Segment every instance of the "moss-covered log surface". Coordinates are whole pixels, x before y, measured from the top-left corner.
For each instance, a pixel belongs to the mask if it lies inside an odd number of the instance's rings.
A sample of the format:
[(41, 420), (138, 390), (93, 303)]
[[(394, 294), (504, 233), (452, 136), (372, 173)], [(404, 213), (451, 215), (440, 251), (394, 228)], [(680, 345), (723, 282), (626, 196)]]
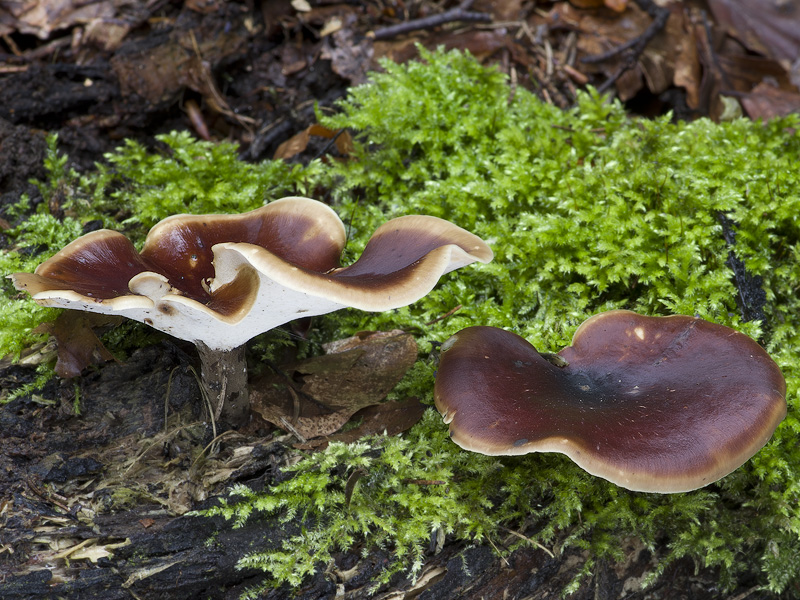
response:
[[(218, 461), (193, 469), (189, 458), (211, 437), (208, 426), (191, 419), (199, 388), (193, 377), (186, 372), (186, 356), (169, 342), (135, 352), (124, 364), (113, 364), (83, 378), (81, 417), (72, 414), (73, 385), (54, 382), (41, 394), (59, 400), (59, 407), (45, 408), (20, 398), (3, 407), (0, 447), (0, 482), (4, 497), (2, 543), (15, 553), (4, 553), (0, 595), (7, 600), (30, 600), (42, 598), (100, 599), (235, 598), (263, 582), (265, 575), (259, 569), (236, 569), (237, 560), (249, 549), (278, 548), (288, 537), (299, 534), (300, 523), (253, 517), (243, 528), (233, 529), (225, 519), (176, 515), (189, 507), (206, 506), (215, 502), (213, 494), (201, 502), (203, 482), (221, 473), (227, 482), (241, 482), (260, 491), (287, 477), (277, 469), (293, 451), (285, 441), (251, 435), (230, 441)], [(589, 553), (572, 547), (554, 555), (529, 543), (500, 558), (497, 550), (519, 541), (518, 535), (505, 530), (491, 543), (432, 538), (423, 555), (424, 565), (416, 581), (399, 572), (384, 584), (375, 583), (392, 559), (391, 549), (365, 548), (359, 543), (349, 552), (336, 552), (334, 564), (320, 564), (317, 572), (297, 586), (282, 585), (264, 593), (263, 598), (334, 599), (345, 598), (521, 598), (544, 599), (558, 597), (585, 565)], [(624, 539), (617, 559), (601, 559), (571, 598), (585, 599), (640, 598), (720, 598), (719, 573), (714, 569), (698, 569), (690, 558), (674, 562), (659, 580), (643, 591), (640, 582), (654, 569), (664, 548), (648, 549), (634, 537)], [(770, 598), (774, 596), (758, 590), (758, 569), (747, 569), (730, 595), (747, 593), (747, 598)], [(169, 400), (171, 412), (187, 418), (187, 428), (164, 436), (163, 405), (170, 377), (174, 369)], [(515, 532), (534, 535), (540, 526), (524, 518)], [(4, 386), (19, 370), (5, 369)]]
[[(122, 231), (139, 245), (152, 224), (174, 213), (240, 213), (285, 195), (305, 195), (328, 202), (348, 226), (345, 264), (355, 259), (376, 227), (391, 217), (420, 212), (446, 218), (488, 240), (496, 259), (446, 276), (429, 296), (410, 307), (375, 315), (347, 310), (265, 334), (248, 343), (247, 356), (258, 403), (276, 388), (285, 392), (290, 412), (345, 383), (323, 356), (322, 344), (367, 330), (402, 330), (416, 340), (416, 362), (388, 396), (387, 411), (366, 408), (330, 445), (314, 435), (271, 426), (264, 404), (255, 404), (248, 426), (236, 431), (210, 421), (199, 383), (195, 348), (131, 323), (58, 317), (58, 311), (37, 306), (2, 278), (0, 300), (0, 598), (290, 598), (559, 598), (771, 598), (800, 596), (800, 457), (797, 390), (800, 383), (800, 224), (800, 122), (795, 114), (762, 124), (742, 118), (720, 94), (727, 77), (719, 65), (738, 65), (737, 93), (747, 114), (762, 98), (750, 89), (766, 74), (785, 91), (791, 85), (775, 60), (707, 48), (705, 33), (725, 29), (688, 5), (660, 14), (643, 0), (619, 14), (606, 9), (577, 9), (565, 2), (385, 3), (288, 3), (129, 3), (92, 26), (63, 17), (67, 34), (34, 40), (31, 31), (5, 36), (0, 88), (0, 272), (28, 271), (79, 235), (103, 227)], [(760, 341), (787, 377), (788, 415), (766, 447), (737, 471), (702, 490), (672, 495), (633, 493), (588, 475), (561, 455), (490, 458), (463, 452), (453, 444), (431, 402), (438, 348), (450, 335), (472, 324), (494, 325), (519, 333), (544, 353), (565, 347), (580, 323), (593, 314), (618, 307), (652, 315), (689, 314), (732, 327)], [(641, 48), (590, 67), (577, 59), (645, 34), (653, 15), (667, 19), (664, 31)], [(382, 42), (382, 28), (455, 10), (480, 14)], [(378, 387), (369, 362), (347, 393)], [(630, 99), (627, 107), (584, 86), (588, 82)], [(658, 87), (656, 74), (674, 73), (681, 82)], [(441, 44), (478, 55), (427, 51)], [(124, 38), (103, 37), (121, 24), (128, 28)], [(632, 116), (632, 108), (657, 116), (647, 120)], [(406, 66), (376, 60), (388, 55)]]

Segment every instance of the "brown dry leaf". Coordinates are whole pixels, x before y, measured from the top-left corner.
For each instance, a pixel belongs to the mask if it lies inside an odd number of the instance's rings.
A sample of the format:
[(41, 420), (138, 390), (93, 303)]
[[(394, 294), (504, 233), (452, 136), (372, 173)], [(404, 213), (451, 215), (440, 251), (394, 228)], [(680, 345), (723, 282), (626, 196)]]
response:
[(688, 108), (697, 109), (701, 104), (700, 90), (702, 79), (702, 72), (695, 38), (696, 28), (690, 23), (686, 23), (683, 28), (685, 33), (676, 49), (675, 68), (673, 79), (673, 84), (686, 90), (686, 97)]
[(496, 22), (515, 21), (520, 19), (527, 12), (527, 7), (522, 6), (528, 2), (521, 0), (477, 0), (469, 10), (476, 12), (490, 13)]
[(569, 0), (570, 4), (578, 8), (583, 9), (587, 9), (598, 8), (604, 6), (604, 0)]
[[(577, 9), (567, 2), (555, 4), (549, 16), (551, 22), (568, 23), (578, 30), (577, 47), (580, 58), (603, 54), (641, 35), (648, 27), (652, 19), (634, 3), (622, 14), (609, 10), (595, 10), (589, 11)], [(644, 85), (641, 66), (637, 64), (619, 77), (615, 84), (620, 99), (624, 101), (636, 95)], [(626, 59), (623, 54), (598, 63), (580, 63), (583, 73), (598, 73), (607, 78), (615, 74)]]
[(655, 95), (660, 94), (668, 89), (674, 84), (676, 73), (679, 69), (683, 69), (682, 77), (686, 77), (687, 84), (689, 84), (688, 76), (696, 72), (699, 80), (699, 61), (697, 56), (693, 30), (682, 11), (673, 10), (668, 16), (664, 29), (650, 41), (640, 57), (638, 65), (641, 70), (650, 91)]
[(347, 131), (332, 130), (318, 124), (314, 124), (279, 145), (274, 154), (274, 159), (289, 159), (305, 151), (310, 141), (311, 136), (316, 136), (328, 139), (336, 137), (335, 144), (340, 154), (345, 156), (353, 152), (353, 143), (352, 138)]
[(404, 63), (418, 56), (417, 44), (422, 44), (426, 49), (433, 50), (442, 45), (447, 51), (455, 49), (469, 51), (472, 55), (481, 60), (504, 48), (514, 47), (509, 42), (509, 36), (505, 29), (500, 28), (487, 31), (472, 29), (462, 32), (436, 32), (428, 38), (409, 37), (405, 39), (376, 41), (374, 45), (374, 59), (387, 57), (394, 62)]
[(283, 429), (293, 429), (305, 439), (327, 435), (337, 431), (355, 413), (362, 408), (379, 403), (405, 374), (417, 359), (417, 345), (412, 335), (400, 331), (361, 333), (357, 344), (345, 350), (305, 360), (285, 369), (283, 375), (268, 373), (251, 383), (251, 402), (254, 412), (267, 421)]
[[(710, 117), (717, 121), (724, 113), (725, 105), (720, 94), (748, 99), (745, 107), (749, 113), (767, 118), (779, 113), (791, 104), (791, 97), (797, 90), (793, 85), (785, 68), (777, 60), (751, 54), (731, 38), (727, 38), (719, 48), (711, 44), (702, 25), (698, 23), (695, 27), (699, 59), (702, 65), (704, 73), (700, 88), (701, 109), (706, 107)], [(769, 97), (759, 100), (753, 90), (763, 81), (769, 81), (770, 86), (788, 94), (777, 94), (765, 87), (761, 88)]]
[(769, 78), (780, 88), (786, 90), (794, 89), (789, 79), (788, 73), (780, 64), (773, 59), (750, 55), (729, 53), (719, 53), (716, 57), (717, 64), (721, 67), (727, 77), (726, 86), (742, 92), (749, 92), (756, 85)]
[(123, 1), (101, 0), (90, 1), (70, 0), (18, 0), (13, 2), (9, 1), (0, 2), (0, 22), (4, 24), (3, 33), (12, 33), (16, 31), (25, 34), (32, 34), (42, 39), (48, 39), (54, 30), (66, 29), (78, 24), (88, 23), (94, 19), (113, 18), (117, 12), (117, 4), (121, 5)]
[(57, 340), (58, 356), (55, 371), (58, 376), (67, 379), (79, 376), (88, 365), (114, 360), (113, 356), (105, 347), (91, 328), (120, 322), (120, 318), (75, 311), (63, 311), (53, 323), (46, 323), (39, 326), (35, 331), (39, 333), (49, 333)]
[(192, 30), (175, 34), (157, 46), (130, 52), (119, 51), (111, 60), (112, 67), (118, 78), (123, 98), (135, 93), (154, 105), (175, 101), (186, 86), (206, 96), (213, 96), (211, 71), (223, 60), (239, 53), (245, 49), (245, 39), (235, 32), (223, 33), (207, 40), (197, 36)]
[(106, 51), (114, 51), (119, 48), (123, 40), (130, 30), (130, 25), (123, 21), (118, 20), (94, 19), (86, 25), (84, 32), (84, 42)]
[(384, 434), (389, 436), (396, 435), (407, 430), (420, 420), (426, 408), (416, 397), (403, 400), (387, 402), (367, 407), (357, 412), (352, 418), (362, 418), (361, 424), (354, 428), (344, 432), (313, 440), (305, 444), (296, 444), (294, 448), (311, 450), (312, 449), (323, 450), (332, 441), (352, 443), (366, 436)]
[(792, 113), (800, 113), (800, 93), (779, 89), (763, 81), (749, 93), (740, 98), (742, 105), (751, 119), (762, 119), (767, 120), (777, 117), (785, 116)]
[(773, 58), (793, 61), (800, 58), (800, 3), (796, 0), (781, 1), (749, 0), (709, 0), (709, 4), (716, 21), (733, 37), (739, 40), (749, 49)]
[(221, 8), (221, 4), (216, 0), (185, 0), (184, 6), (189, 9), (202, 14), (210, 14), (217, 11)]
[[(693, 34), (685, 24), (682, 12), (676, 9), (670, 12), (664, 28), (647, 45), (638, 57), (636, 65), (623, 73), (614, 84), (620, 99), (624, 101), (634, 97), (645, 85), (655, 96), (672, 87), (679, 64), (683, 60), (681, 75), (682, 81), (690, 83), (689, 76), (699, 70), (694, 44)], [(550, 21), (569, 24), (578, 30), (577, 47), (581, 58), (604, 54), (625, 43), (635, 40), (645, 33), (654, 19), (634, 3), (615, 5), (614, 10), (577, 10), (571, 4), (563, 2), (555, 5), (550, 14)], [(628, 58), (625, 52), (596, 63), (581, 63), (581, 71), (601, 74), (608, 78), (615, 74)], [(625, 11), (614, 12), (618, 8)]]
[(322, 29), (320, 30), (319, 35), (322, 38), (332, 34), (338, 31), (342, 28), (343, 24), (342, 19), (337, 16), (333, 16), (330, 20), (326, 21)]
[(605, 7), (610, 9), (618, 13), (621, 13), (625, 11), (628, 5), (628, 0), (569, 0), (573, 6), (583, 9), (589, 9)]
[(604, 3), (606, 7), (616, 12), (621, 13), (625, 11), (628, 5), (628, 0), (605, 0)]
[(339, 18), (339, 27), (329, 35), (324, 37), (322, 48), (321, 58), (331, 60), (331, 69), (341, 77), (348, 80), (353, 86), (367, 82), (367, 74), (372, 67), (372, 60), (374, 52), (372, 39), (367, 38), (357, 39), (354, 28), (358, 20), (356, 14), (348, 13)]

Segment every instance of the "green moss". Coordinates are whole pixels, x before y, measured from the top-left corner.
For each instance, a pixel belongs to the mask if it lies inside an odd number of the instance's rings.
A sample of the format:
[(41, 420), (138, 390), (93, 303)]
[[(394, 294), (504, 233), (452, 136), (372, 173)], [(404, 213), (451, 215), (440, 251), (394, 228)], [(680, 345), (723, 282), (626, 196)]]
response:
[(307, 194), (307, 183), (316, 168), (289, 167), (283, 161), (268, 161), (255, 165), (238, 160), (237, 146), (229, 143), (216, 144), (195, 140), (186, 132), (177, 132), (156, 137), (164, 146), (162, 153), (150, 153), (141, 144), (128, 140), (125, 146), (106, 157), (114, 172), (113, 182), (119, 187), (110, 194), (111, 202), (127, 212), (126, 226), (141, 226), (144, 232), (161, 219), (173, 214), (239, 213), (254, 209), (273, 199), (289, 194)]
[[(537, 542), (591, 550), (586, 575), (597, 557), (620, 557), (620, 539), (636, 534), (649, 546), (665, 535), (669, 550), (653, 577), (683, 555), (720, 570), (723, 585), (732, 585), (746, 566), (761, 563), (765, 588), (787, 591), (800, 577), (794, 558), (800, 542), (798, 419), (798, 256), (800, 120), (796, 116), (764, 124), (741, 120), (718, 125), (706, 120), (675, 124), (669, 116), (650, 121), (628, 119), (621, 105), (587, 93), (573, 110), (561, 111), (518, 89), (512, 98), (502, 75), (459, 53), (423, 53), (424, 63), (390, 64), (368, 84), (352, 91), (338, 115), (323, 120), (328, 127), (348, 127), (359, 132), (356, 160), (332, 166), (320, 175), (344, 218), (354, 215), (350, 255), (357, 256), (372, 229), (389, 217), (421, 212), (450, 219), (488, 239), (497, 255), (494, 263), (459, 270), (414, 306), (380, 315), (348, 311), (324, 320), (329, 337), (369, 328), (406, 327), (419, 332), (421, 341), (442, 341), (459, 329), (479, 322), (517, 331), (544, 352), (566, 346), (578, 324), (596, 312), (624, 307), (648, 314), (695, 314), (764, 340), (788, 378), (789, 415), (765, 450), (718, 484), (692, 493), (664, 496), (629, 492), (586, 474), (562, 456), (544, 455), (497, 459), (460, 452), (447, 438), (445, 427), (433, 410), (405, 437), (372, 439), (350, 447), (335, 445), (293, 467), (296, 477), (260, 495), (237, 487), (234, 500), (215, 511), (241, 523), (255, 510), (316, 523), (275, 551), (249, 554), (240, 564), (266, 569), (277, 580), (297, 584), (337, 549), (362, 543), (393, 548), (396, 560), (384, 577), (403, 567), (417, 573), (432, 533), (441, 527), (451, 538), (478, 540), (498, 535), (498, 525), (513, 526), (532, 516), (538, 523)], [(765, 326), (740, 319), (718, 213), (725, 213), (737, 223), (737, 255), (763, 280), (767, 298)], [(422, 360), (394, 393), (430, 398), (434, 366)], [(346, 481), (358, 467), (369, 473), (358, 481), (349, 507), (345, 501)], [(447, 320), (424, 326), (460, 303), (464, 307)], [(446, 484), (424, 487), (406, 482), (416, 479), (441, 480)]]
[[(356, 258), (374, 229), (388, 218), (412, 212), (448, 218), (488, 240), (497, 254), (493, 263), (465, 268), (445, 277), (432, 293), (412, 306), (378, 315), (346, 310), (317, 320), (316, 342), (364, 329), (406, 328), (417, 333), (424, 356), (392, 394), (430, 399), (435, 366), (426, 356), (431, 342), (442, 341), (463, 327), (479, 323), (514, 330), (545, 352), (564, 347), (581, 321), (600, 311), (624, 307), (648, 314), (691, 313), (762, 339), (787, 376), (789, 413), (770, 443), (743, 467), (713, 486), (690, 493), (664, 496), (629, 492), (586, 474), (561, 455), (490, 458), (462, 452), (448, 440), (446, 428), (432, 409), (405, 437), (372, 438), (350, 446), (335, 445), (292, 466), (295, 476), (259, 495), (239, 486), (229, 502), (212, 511), (241, 523), (258, 510), (306, 525), (278, 550), (249, 553), (240, 564), (264, 569), (278, 582), (298, 583), (340, 548), (384, 546), (396, 556), (383, 577), (405, 568), (417, 573), (432, 533), (441, 530), (452, 539), (496, 540), (501, 526), (516, 527), (531, 517), (537, 524), (534, 540), (546, 545), (590, 550), (585, 576), (598, 557), (619, 558), (622, 538), (635, 534), (650, 548), (667, 539), (667, 550), (654, 577), (680, 556), (719, 569), (723, 585), (733, 585), (744, 568), (761, 564), (763, 587), (790, 594), (800, 581), (795, 559), (800, 548), (800, 457), (797, 389), (800, 379), (799, 301), (800, 118), (794, 116), (764, 124), (747, 121), (672, 123), (669, 116), (650, 121), (627, 118), (622, 106), (589, 92), (572, 111), (557, 110), (518, 88), (513, 97), (502, 75), (459, 53), (423, 53), (424, 63), (390, 64), (367, 85), (353, 89), (338, 115), (322, 119), (328, 127), (348, 127), (358, 133), (356, 157), (347, 162), (291, 168), (272, 162), (249, 166), (237, 161), (233, 146), (205, 144), (177, 134), (163, 138), (163, 152), (153, 153), (129, 142), (94, 176), (72, 181), (72, 210), (84, 218), (123, 219), (123, 226), (139, 240), (148, 226), (172, 212), (243, 211), (286, 193), (328, 190), (343, 221), (352, 223), (346, 258)], [(737, 254), (762, 281), (767, 298), (765, 324), (741, 320), (718, 213), (726, 213), (737, 225)], [(463, 308), (446, 319), (425, 325), (459, 305)], [(348, 504), (346, 482), (358, 480)], [(422, 487), (413, 480), (444, 481)]]
[(40, 262), (81, 234), (81, 223), (68, 217), (60, 221), (49, 214), (37, 213), (32, 215), (24, 222), (6, 233), (16, 244), (17, 250), (0, 250), (0, 272), (3, 276), (0, 280), (0, 322), (3, 326), (0, 330), (0, 357), (8, 355), (18, 358), (22, 350), (36, 340), (44, 336), (32, 332), (40, 323), (53, 320), (57, 314), (57, 310), (38, 306), (27, 295), (18, 293), (5, 276), (11, 273), (33, 271)]

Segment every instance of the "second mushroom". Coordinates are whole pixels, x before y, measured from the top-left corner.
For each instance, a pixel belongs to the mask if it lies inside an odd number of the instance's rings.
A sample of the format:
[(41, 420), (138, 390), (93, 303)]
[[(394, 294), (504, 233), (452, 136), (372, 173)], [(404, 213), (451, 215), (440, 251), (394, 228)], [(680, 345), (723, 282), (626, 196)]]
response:
[(150, 231), (140, 253), (122, 233), (103, 229), (81, 236), (32, 272), (11, 275), (17, 289), (26, 291), (41, 305), (125, 316), (197, 345), (200, 356), (203, 384), (215, 407), (216, 417), (238, 426), (245, 422), (249, 413), (244, 345), (250, 338), (297, 318), (325, 314), (348, 306), (367, 311), (383, 311), (407, 305), (428, 294), (443, 274), (477, 261), (486, 263), (492, 259), (492, 250), (479, 237), (437, 217), (414, 215), (393, 219), (375, 230), (359, 260), (345, 268), (338, 264), (346, 241), (346, 230), (336, 213), (325, 204), (306, 198), (288, 197), (242, 215), (176, 215), (159, 222)]
[(451, 439), (463, 448), (488, 455), (518, 455), (536, 451), (563, 452), (586, 471), (634, 491), (681, 492), (705, 486), (738, 468), (766, 443), (786, 413), (786, 384), (778, 366), (754, 340), (729, 328), (689, 316), (650, 317), (622, 310), (596, 314), (578, 327), (571, 345), (555, 355), (542, 354), (517, 334), (491, 327), (471, 327), (459, 332), (444, 343), (434, 391), (436, 406), (450, 427)]

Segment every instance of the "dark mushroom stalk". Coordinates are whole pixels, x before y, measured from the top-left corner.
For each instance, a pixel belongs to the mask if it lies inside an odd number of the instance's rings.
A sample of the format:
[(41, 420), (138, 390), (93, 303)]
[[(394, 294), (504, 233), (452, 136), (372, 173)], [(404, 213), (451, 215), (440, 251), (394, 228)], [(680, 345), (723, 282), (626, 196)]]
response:
[(312, 199), (291, 197), (275, 201), (263, 207), (240, 215), (179, 215), (166, 218), (151, 229), (140, 253), (122, 233), (106, 230), (92, 232), (76, 240), (31, 272), (10, 275), (17, 289), (29, 292), (36, 302), (43, 305), (125, 316), (197, 345), (201, 363), (201, 380), (213, 403), (215, 416), (237, 427), (245, 422), (249, 413), (244, 345), (252, 337), (297, 318), (325, 314), (348, 306), (368, 311), (382, 311), (410, 304), (428, 293), (443, 274), (476, 261), (489, 262), (493, 253), (480, 238), (444, 220), (427, 216), (410, 216), (394, 219), (377, 228), (357, 262), (341, 269), (339, 261), (346, 237), (343, 223), (331, 208)]
[(557, 353), (567, 364), (556, 364), (539, 354), (527, 341), (513, 333), (490, 327), (470, 327), (459, 332), (444, 343), (434, 391), (436, 406), (449, 426), (452, 440), (464, 449), (490, 455), (518, 455), (536, 451), (562, 452), (588, 472), (631, 490), (666, 493), (688, 491), (708, 485), (738, 468), (764, 446), (786, 413), (786, 384), (778, 366), (754, 340), (732, 329), (689, 316), (649, 317), (626, 311), (611, 311), (590, 318), (577, 329), (571, 345)]

